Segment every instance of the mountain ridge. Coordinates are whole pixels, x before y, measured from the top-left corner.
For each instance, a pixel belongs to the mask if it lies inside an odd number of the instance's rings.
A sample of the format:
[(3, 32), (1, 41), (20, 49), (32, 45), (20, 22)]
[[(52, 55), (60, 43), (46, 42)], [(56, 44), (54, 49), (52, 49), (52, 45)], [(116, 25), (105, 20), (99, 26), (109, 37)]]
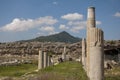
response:
[(62, 42), (69, 43), (73, 43), (81, 41), (81, 38), (75, 37), (71, 35), (65, 31), (63, 31), (61, 32), (56, 34), (45, 36), (40, 36), (33, 39), (27, 40), (21, 40), (25, 42), (29, 41), (29, 42), (33, 41), (46, 42)]

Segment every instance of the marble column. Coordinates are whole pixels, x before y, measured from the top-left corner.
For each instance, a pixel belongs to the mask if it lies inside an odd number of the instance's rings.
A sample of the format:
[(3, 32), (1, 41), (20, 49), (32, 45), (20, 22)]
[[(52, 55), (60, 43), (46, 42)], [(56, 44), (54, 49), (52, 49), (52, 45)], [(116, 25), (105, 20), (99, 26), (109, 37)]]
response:
[(51, 66), (51, 58), (52, 57), (48, 56), (48, 66)]
[(86, 44), (87, 44), (86, 47), (86, 67), (88, 77), (89, 75), (89, 66), (90, 62), (89, 57), (89, 50), (90, 38), (91, 38), (90, 33), (90, 28), (92, 28), (96, 27), (95, 13), (95, 8), (94, 7), (90, 7), (88, 8), (87, 21), (87, 31)]
[(65, 62), (66, 58), (66, 46), (64, 46), (64, 49), (62, 54), (62, 58)]
[(95, 12), (95, 8), (93, 7), (89, 7), (88, 9), (87, 24), (87, 31), (86, 46), (86, 56), (87, 54), (86, 61), (86, 68), (87, 74), (90, 79), (91, 80), (104, 80), (104, 58), (103, 54), (104, 54), (103, 50), (104, 46), (103, 48), (103, 43), (104, 39), (102, 38), (104, 38), (103, 31), (100, 29), (96, 28)]
[(44, 62), (43, 55), (43, 51), (39, 50), (38, 61), (38, 70), (42, 69), (43, 67)]
[(48, 58), (47, 53), (48, 52), (44, 51), (44, 68), (46, 68), (48, 64)]
[(86, 43), (84, 37), (82, 40), (82, 64), (84, 69), (86, 70)]
[(90, 62), (89, 67), (89, 76), (90, 80), (104, 80), (104, 58), (103, 43), (103, 31), (101, 29), (95, 28), (91, 28), (90, 30), (91, 34), (90, 32), (91, 39), (90, 37), (89, 53), (89, 58)]

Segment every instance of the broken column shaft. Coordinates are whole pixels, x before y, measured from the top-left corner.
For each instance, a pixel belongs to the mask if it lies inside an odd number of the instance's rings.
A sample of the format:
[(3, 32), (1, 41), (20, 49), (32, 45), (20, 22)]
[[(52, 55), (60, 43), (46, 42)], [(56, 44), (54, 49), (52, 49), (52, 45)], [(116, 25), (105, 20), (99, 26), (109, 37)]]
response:
[(89, 77), (89, 66), (90, 62), (89, 57), (89, 47), (90, 41), (89, 41), (91, 37), (90, 34), (90, 28), (96, 27), (95, 14), (95, 8), (93, 7), (89, 7), (88, 9), (87, 22), (87, 34), (86, 43), (87, 41), (86, 52), (87, 56), (86, 57), (86, 64), (87, 74)]
[(47, 52), (44, 51), (44, 68), (46, 68), (48, 64), (48, 59)]
[(42, 69), (44, 64), (43, 55), (43, 51), (40, 50), (39, 52), (38, 59), (38, 70)]
[(86, 70), (86, 43), (84, 37), (82, 40), (82, 64), (84, 69)]
[(52, 57), (48, 56), (48, 64), (46, 65), (50, 66), (51, 64), (51, 58)]
[(66, 58), (66, 46), (64, 46), (64, 49), (62, 54), (62, 58), (65, 62)]
[(103, 52), (104, 54), (103, 47), (103, 31), (101, 29), (95, 28), (91, 28), (90, 30), (91, 34), (90, 32), (91, 39), (90, 37), (89, 53), (89, 58), (90, 62), (89, 67), (89, 76), (90, 80), (104, 80), (104, 56)]
[(103, 33), (104, 32), (100, 29), (96, 28), (95, 12), (95, 8), (93, 7), (89, 7), (88, 10), (87, 25), (87, 34), (86, 43), (87, 41), (86, 46), (87, 44), (86, 49), (86, 56), (87, 54), (86, 59), (86, 68), (87, 74), (90, 79), (91, 80), (103, 80), (104, 78), (104, 66), (103, 62), (104, 64), (103, 51), (103, 36), (104, 38)]

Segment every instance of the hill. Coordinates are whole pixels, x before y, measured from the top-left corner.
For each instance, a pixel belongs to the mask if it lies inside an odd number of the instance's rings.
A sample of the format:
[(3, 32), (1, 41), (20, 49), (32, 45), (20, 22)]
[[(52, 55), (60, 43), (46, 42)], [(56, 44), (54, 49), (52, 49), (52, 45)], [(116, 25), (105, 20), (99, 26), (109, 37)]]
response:
[(61, 32), (57, 34), (46, 36), (41, 36), (34, 39), (28, 40), (24, 40), (27, 41), (33, 41), (46, 42), (60, 42), (73, 43), (81, 41), (81, 39), (73, 36), (68, 33), (64, 31), (62, 32)]

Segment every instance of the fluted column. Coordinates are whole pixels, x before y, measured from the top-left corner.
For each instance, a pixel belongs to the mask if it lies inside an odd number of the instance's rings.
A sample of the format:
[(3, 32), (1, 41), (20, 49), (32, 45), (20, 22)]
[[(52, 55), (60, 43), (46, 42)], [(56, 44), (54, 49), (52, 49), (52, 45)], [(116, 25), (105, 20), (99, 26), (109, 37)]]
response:
[(86, 67), (88, 77), (89, 75), (89, 66), (90, 62), (89, 57), (89, 50), (90, 38), (91, 38), (90, 33), (90, 28), (92, 28), (96, 27), (95, 13), (95, 8), (93, 7), (89, 7), (88, 9), (87, 22), (87, 31), (86, 44), (87, 44), (86, 47)]
[(38, 57), (38, 70), (42, 69), (44, 64), (43, 53), (40, 49)]
[(66, 58), (66, 46), (64, 46), (64, 49), (62, 54), (62, 58), (65, 62)]
[(82, 40), (82, 64), (84, 68), (85, 70), (86, 68), (86, 43), (84, 37)]
[(95, 7), (90, 7), (88, 8), (87, 21), (87, 27), (92, 27), (90, 28), (95, 27), (96, 27), (95, 12)]
[(44, 68), (46, 68), (48, 64), (48, 59), (47, 52), (44, 51)]
[(51, 58), (52, 57), (48, 56), (48, 66), (52, 65), (51, 64)]
[(90, 80), (104, 80), (104, 56), (103, 52), (104, 54), (103, 47), (103, 31), (100, 29), (96, 28), (92, 28), (90, 29), (90, 33), (91, 39), (90, 37), (89, 51), (89, 62), (90, 60), (89, 69), (89, 76)]

